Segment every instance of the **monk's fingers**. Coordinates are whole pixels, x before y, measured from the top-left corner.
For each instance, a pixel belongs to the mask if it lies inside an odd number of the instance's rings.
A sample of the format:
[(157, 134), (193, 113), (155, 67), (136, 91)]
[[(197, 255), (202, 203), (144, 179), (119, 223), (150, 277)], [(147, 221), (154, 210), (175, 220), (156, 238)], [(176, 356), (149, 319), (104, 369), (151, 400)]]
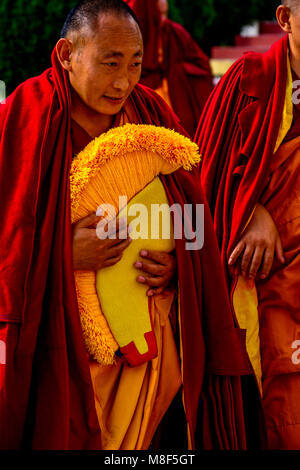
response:
[(241, 272), (244, 277), (246, 277), (248, 273), (250, 263), (252, 259), (254, 251), (254, 246), (250, 244), (248, 245), (247, 245), (244, 251), (243, 257), (241, 263)]
[[(141, 270), (150, 276), (151, 280), (152, 279), (157, 276), (161, 279), (160, 285), (166, 286), (171, 283), (176, 273), (176, 259), (175, 254), (168, 253), (156, 251), (147, 251), (143, 250), (140, 254), (144, 259), (135, 263), (135, 267)], [(157, 286), (154, 283), (153, 286)], [(154, 281), (157, 282), (157, 279)]]
[(175, 265), (176, 263), (176, 258), (175, 254), (168, 253), (166, 252), (156, 251), (146, 250), (142, 250), (139, 255), (143, 258), (154, 261), (154, 262), (162, 265), (167, 266)]
[(130, 236), (128, 232), (127, 227), (126, 229), (117, 233), (112, 233), (108, 234), (105, 230), (100, 232), (96, 230), (95, 235), (94, 235), (96, 239), (101, 241), (107, 243), (108, 246), (116, 246), (124, 242), (125, 241), (131, 240)]
[[(111, 258), (105, 261), (101, 264), (101, 268), (109, 267), (114, 265), (121, 261), (122, 257), (122, 255), (118, 257)], [(99, 267), (100, 269), (100, 266)]]
[(131, 239), (129, 239), (122, 241), (118, 241), (118, 243), (114, 244), (110, 244), (113, 242), (110, 240), (107, 241), (107, 247), (105, 255), (106, 259), (118, 257), (123, 254), (124, 250), (130, 245), (132, 241)]
[(148, 274), (154, 275), (157, 276), (164, 276), (168, 271), (168, 267), (162, 265), (157, 263), (154, 263), (150, 261), (139, 261), (134, 264), (135, 268), (140, 270)]
[(166, 287), (166, 280), (162, 277), (154, 277), (150, 275), (149, 275), (144, 274), (137, 277), (137, 282), (141, 284), (147, 285), (151, 288), (157, 288)]
[(245, 241), (241, 240), (231, 254), (228, 262), (230, 266), (234, 265), (243, 252), (245, 248), (246, 244)]
[(152, 297), (160, 294), (164, 291), (165, 287), (161, 287), (157, 288), (154, 288), (156, 289), (152, 288), (148, 289), (147, 293), (145, 294), (149, 297)]
[(95, 261), (96, 262), (98, 267), (97, 269), (99, 269), (99, 264), (103, 266), (103, 263), (113, 258), (118, 258), (123, 255), (124, 250), (130, 245), (131, 241), (132, 240), (126, 240), (114, 246), (111, 246), (108, 240), (100, 242), (99, 242), (96, 248), (94, 253)]
[(121, 217), (115, 221), (112, 221), (112, 226), (111, 230), (113, 235), (115, 233), (120, 239), (120, 234), (127, 233), (127, 234), (130, 233), (131, 229), (128, 225), (126, 217), (122, 218)]
[(257, 246), (254, 252), (249, 270), (249, 278), (254, 280), (260, 267), (261, 266), (265, 250), (262, 246)]
[(97, 224), (96, 233), (97, 238), (101, 240), (105, 240), (107, 239), (115, 241), (127, 239), (129, 237), (130, 229), (127, 223), (127, 218), (121, 218), (119, 219), (113, 219), (109, 221), (103, 219)]
[(120, 245), (126, 242), (130, 241), (130, 242), (132, 241), (128, 233), (122, 233), (124, 234), (120, 234), (116, 237), (106, 239), (108, 246), (115, 247)]
[(280, 236), (279, 237), (279, 233), (278, 235), (275, 244), (275, 252), (277, 257), (282, 264), (286, 263), (285, 262), (284, 252)]
[(274, 247), (269, 247), (271, 248), (267, 248), (264, 254), (263, 263), (261, 270), (260, 277), (262, 279), (266, 279), (269, 275), (273, 264), (274, 258)]
[(74, 224), (74, 228), (84, 228), (95, 227), (95, 226), (99, 221), (100, 219), (101, 218), (94, 213), (92, 213), (85, 217)]

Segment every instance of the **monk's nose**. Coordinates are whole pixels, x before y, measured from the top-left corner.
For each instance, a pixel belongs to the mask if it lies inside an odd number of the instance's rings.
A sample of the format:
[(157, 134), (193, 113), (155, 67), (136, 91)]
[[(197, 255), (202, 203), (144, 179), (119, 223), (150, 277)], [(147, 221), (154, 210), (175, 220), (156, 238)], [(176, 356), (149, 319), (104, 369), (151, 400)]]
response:
[(128, 77), (124, 76), (119, 78), (114, 81), (114, 88), (117, 89), (124, 91), (128, 91), (127, 90), (129, 86), (129, 82)]

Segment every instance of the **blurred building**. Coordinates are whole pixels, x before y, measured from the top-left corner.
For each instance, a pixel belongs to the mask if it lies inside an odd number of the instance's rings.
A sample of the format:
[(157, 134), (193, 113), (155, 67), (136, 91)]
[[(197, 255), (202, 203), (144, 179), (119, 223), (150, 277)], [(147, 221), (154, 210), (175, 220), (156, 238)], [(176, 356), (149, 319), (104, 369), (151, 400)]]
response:
[(284, 33), (276, 22), (262, 22), (256, 24), (247, 26), (242, 29), (241, 34), (235, 37), (235, 45), (231, 47), (229, 46), (217, 46), (212, 48), (211, 53), (211, 60), (210, 62), (214, 79), (214, 84), (216, 84), (221, 77), (225, 74), (232, 64), (244, 54), (248, 51), (265, 53), (270, 48), (272, 44), (286, 34)]

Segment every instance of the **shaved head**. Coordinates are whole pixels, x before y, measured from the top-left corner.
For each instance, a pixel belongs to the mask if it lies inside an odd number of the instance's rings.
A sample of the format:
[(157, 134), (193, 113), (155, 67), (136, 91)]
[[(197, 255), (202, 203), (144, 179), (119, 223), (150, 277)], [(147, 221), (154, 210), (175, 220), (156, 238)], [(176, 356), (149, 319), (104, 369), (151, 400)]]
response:
[(61, 65), (68, 74), (72, 100), (71, 110), (72, 116), (91, 136), (96, 137), (110, 128), (113, 122), (113, 117), (120, 112), (127, 99), (140, 79), (142, 67), (143, 53), (143, 39), (138, 23), (128, 5), (121, 0), (83, 0), (71, 11), (63, 28), (62, 35), (56, 46), (56, 53)]
[(62, 29), (61, 34), (61, 38), (66, 38), (72, 35), (81, 36), (85, 33), (94, 31), (98, 24), (99, 15), (102, 14), (112, 13), (120, 17), (128, 17), (134, 20), (139, 25), (138, 19), (130, 7), (122, 0), (81, 0), (70, 12)]
[(297, 11), (300, 5), (300, 0), (283, 0), (283, 5), (284, 5), (290, 8), (290, 9), (293, 13)]

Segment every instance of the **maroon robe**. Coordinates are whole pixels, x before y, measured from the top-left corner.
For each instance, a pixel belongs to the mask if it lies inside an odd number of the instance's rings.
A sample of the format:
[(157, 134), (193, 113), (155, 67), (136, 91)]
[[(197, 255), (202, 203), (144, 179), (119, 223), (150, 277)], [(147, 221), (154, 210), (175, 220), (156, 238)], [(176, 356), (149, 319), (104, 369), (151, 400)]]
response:
[(268, 177), (281, 122), (286, 93), (288, 37), (287, 35), (273, 45), (266, 54), (252, 53), (246, 54), (234, 64), (219, 83), (210, 97), (200, 120), (195, 140), (199, 145), (202, 156), (201, 173), (201, 182), (210, 207), (219, 244), (224, 268), (228, 273), (228, 258), (241, 237), (242, 232), (263, 192)]
[[(203, 160), (201, 166), (201, 180), (213, 217), (214, 225), (221, 253), (223, 266), (227, 275), (228, 287), (232, 297), (237, 282), (238, 272), (230, 272), (227, 260), (240, 239), (244, 229), (252, 214), (256, 204), (262, 200), (262, 196), (267, 190), (274, 161), (277, 157), (274, 153), (282, 118), (286, 94), (288, 45), (288, 35), (273, 45), (266, 54), (250, 53), (246, 54), (234, 64), (215, 89), (204, 110), (195, 139), (199, 145)], [(262, 338), (261, 350), (264, 355), (267, 334), (272, 338), (271, 329)], [(286, 138), (290, 140), (297, 129), (295, 125)], [(273, 347), (279, 357), (278, 345), (273, 341)], [(265, 372), (262, 361), (263, 377)], [(275, 403), (280, 403), (277, 396)], [(285, 410), (279, 407), (284, 415)], [(282, 283), (283, 276), (279, 279)], [(279, 329), (276, 334), (281, 334)]]
[[(168, 89), (172, 107), (180, 119), (181, 124), (191, 137), (194, 136), (200, 116), (207, 100), (213, 88), (212, 81), (212, 75), (208, 58), (184, 28), (179, 24), (167, 19), (162, 22), (156, 0), (130, 0), (129, 3), (135, 12), (140, 22), (145, 45), (145, 51), (141, 83), (155, 90), (161, 87), (163, 78), (167, 78)], [(162, 47), (162, 62), (160, 58), (159, 47)]]

